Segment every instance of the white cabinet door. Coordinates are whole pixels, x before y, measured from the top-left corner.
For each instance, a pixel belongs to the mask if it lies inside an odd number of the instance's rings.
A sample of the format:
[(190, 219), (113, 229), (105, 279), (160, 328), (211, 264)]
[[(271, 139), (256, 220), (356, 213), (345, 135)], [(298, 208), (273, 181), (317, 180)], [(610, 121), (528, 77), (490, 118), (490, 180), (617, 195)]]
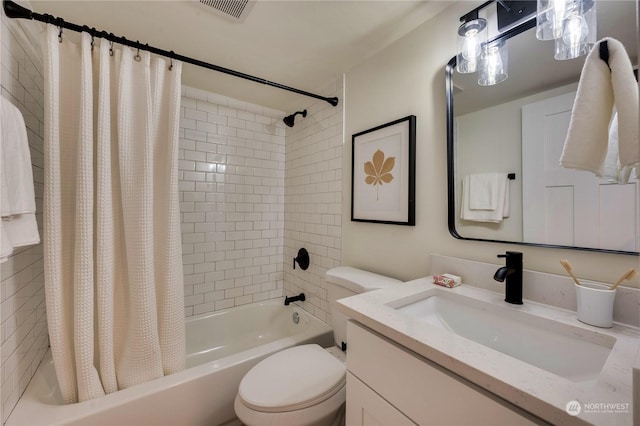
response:
[(526, 105), (522, 108), (523, 226), (524, 241), (530, 242), (631, 251), (637, 251), (639, 188), (637, 180), (624, 185), (619, 185), (597, 177), (590, 172), (562, 168), (559, 163), (570, 120), (575, 93), (573, 92)]
[(414, 426), (415, 424), (394, 407), (354, 376), (350, 373), (347, 373), (347, 385), (346, 426), (386, 426), (390, 425), (399, 426)]
[[(391, 415), (389, 408), (397, 410), (410, 421), (423, 426), (500, 425), (508, 426), (545, 424), (539, 419), (535, 418), (528, 413), (426, 359), (411, 352), (353, 321), (349, 321), (347, 330), (349, 345), (347, 356), (348, 372), (363, 383), (379, 397), (376, 404), (357, 402), (354, 406), (350, 398), (349, 383), (347, 383), (347, 424), (373, 424), (384, 415)], [(360, 407), (364, 407), (368, 423), (358, 423), (364, 416)], [(396, 425), (392, 421), (383, 425)], [(390, 405), (384, 409), (382, 402)], [(351, 417), (355, 423), (348, 423)]]

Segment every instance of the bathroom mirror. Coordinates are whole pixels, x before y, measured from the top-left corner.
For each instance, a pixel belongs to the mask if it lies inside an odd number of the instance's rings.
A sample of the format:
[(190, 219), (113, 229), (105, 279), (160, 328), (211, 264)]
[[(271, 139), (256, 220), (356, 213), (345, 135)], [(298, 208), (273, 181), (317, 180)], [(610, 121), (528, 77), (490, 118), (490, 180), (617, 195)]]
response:
[[(640, 186), (636, 176), (623, 185), (595, 177), (592, 173), (560, 168), (559, 160), (580, 75), (586, 56), (560, 61), (553, 58), (555, 42), (537, 40), (535, 34), (535, 16), (494, 38), (506, 40), (508, 49), (508, 79), (496, 85), (483, 87), (478, 84), (478, 73), (462, 74), (455, 71), (456, 57), (446, 66), (448, 191), (448, 224), (450, 232), (455, 238), (637, 255), (640, 250)], [(492, 172), (512, 174), (508, 181), (509, 215), (497, 223), (481, 222), (461, 219), (462, 185), (465, 176)], [(637, 62), (635, 1), (597, 1), (597, 22), (598, 40), (609, 35), (624, 44), (634, 66)], [(541, 129), (552, 129), (557, 142), (550, 147), (541, 145)]]

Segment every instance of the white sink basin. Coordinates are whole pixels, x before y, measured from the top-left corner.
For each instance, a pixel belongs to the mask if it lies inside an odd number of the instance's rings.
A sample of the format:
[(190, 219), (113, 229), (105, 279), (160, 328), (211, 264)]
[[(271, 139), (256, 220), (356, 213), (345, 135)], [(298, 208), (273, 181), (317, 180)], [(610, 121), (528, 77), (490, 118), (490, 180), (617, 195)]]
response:
[(600, 373), (616, 341), (615, 337), (593, 331), (580, 329), (578, 334), (576, 327), (526, 313), (517, 309), (477, 300), (472, 298), (438, 289), (431, 289), (387, 303), (386, 305), (407, 316), (465, 338), (562, 377), (575, 382), (595, 381)]

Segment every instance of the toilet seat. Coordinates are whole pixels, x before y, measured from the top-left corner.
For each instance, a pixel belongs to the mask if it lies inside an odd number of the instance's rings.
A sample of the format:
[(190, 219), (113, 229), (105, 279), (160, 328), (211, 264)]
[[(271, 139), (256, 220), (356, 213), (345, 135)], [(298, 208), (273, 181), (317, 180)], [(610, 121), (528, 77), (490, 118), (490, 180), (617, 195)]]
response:
[(346, 365), (317, 344), (310, 344), (290, 348), (277, 353), (265, 359), (252, 368), (241, 381), (238, 393), (238, 397), (245, 406), (253, 410), (268, 413), (276, 413), (300, 410), (317, 405), (330, 398), (345, 388), (346, 376)]

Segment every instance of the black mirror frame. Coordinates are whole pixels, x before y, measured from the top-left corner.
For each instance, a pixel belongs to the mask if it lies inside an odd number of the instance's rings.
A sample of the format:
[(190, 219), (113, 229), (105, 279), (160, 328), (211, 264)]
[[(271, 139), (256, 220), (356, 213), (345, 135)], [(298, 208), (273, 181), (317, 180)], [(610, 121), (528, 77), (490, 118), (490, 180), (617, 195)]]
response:
[[(457, 239), (472, 241), (479, 241), (528, 246), (586, 251), (637, 256), (640, 256), (640, 252), (633, 252), (616, 250), (582, 247), (536, 243), (474, 238), (469, 238), (461, 236), (457, 231), (455, 227), (456, 220), (455, 201), (454, 142), (453, 83), (453, 75), (457, 62), (456, 55), (446, 64), (445, 70), (446, 114), (447, 146), (447, 183), (448, 229), (450, 234)], [(493, 38), (489, 42), (500, 40), (506, 40), (536, 26), (535, 15), (532, 18), (509, 30)]]

